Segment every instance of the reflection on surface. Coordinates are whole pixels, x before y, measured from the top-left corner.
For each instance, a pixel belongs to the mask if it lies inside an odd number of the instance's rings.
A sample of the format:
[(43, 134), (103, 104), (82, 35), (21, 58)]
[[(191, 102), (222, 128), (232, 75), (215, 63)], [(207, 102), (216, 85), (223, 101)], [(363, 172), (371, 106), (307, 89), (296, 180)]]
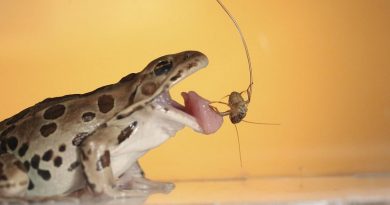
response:
[[(356, 205), (381, 205), (390, 204), (390, 175), (384, 174), (383, 175), (355, 176), (304, 177), (268, 178), (257, 178), (222, 180), (200, 180), (176, 182), (176, 188), (169, 194), (154, 194), (144, 197), (139, 197), (115, 199), (101, 196), (93, 197), (88, 194), (84, 194), (80, 197), (75, 197), (59, 198), (55, 200), (49, 200), (45, 202), (38, 202), (33, 204), (52, 204), (56, 205), (60, 204), (65, 205), (75, 204), (98, 205), (159, 205), (166, 204), (187, 205), (191, 204), (204, 205), (237, 205), (239, 204), (252, 205), (278, 204), (283, 205)], [(21, 204), (16, 202), (11, 204)]]
[(176, 189), (167, 195), (155, 194), (157, 195), (151, 195), (145, 204), (205, 204), (209, 205), (214, 204), (224, 205), (243, 204), (249, 205), (260, 204), (312, 204), (319, 205), (338, 204), (343, 205), (390, 204), (390, 175), (370, 176), (340, 176), (318, 177), (274, 177), (254, 178), (231, 180), (205, 180), (176, 182)]

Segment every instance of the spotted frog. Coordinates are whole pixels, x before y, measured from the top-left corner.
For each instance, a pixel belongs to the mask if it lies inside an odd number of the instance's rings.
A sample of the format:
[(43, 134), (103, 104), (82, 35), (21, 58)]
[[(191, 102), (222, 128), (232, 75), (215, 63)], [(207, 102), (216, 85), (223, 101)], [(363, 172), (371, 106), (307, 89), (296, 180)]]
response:
[(222, 118), (208, 106), (208, 101), (192, 92), (182, 94), (185, 101), (185, 107), (170, 98), (169, 89), (180, 81), (208, 64), (208, 58), (203, 54), (196, 51), (186, 51), (176, 54), (163, 56), (150, 62), (143, 71), (125, 76), (118, 83), (101, 87), (89, 93), (68, 95), (62, 97), (50, 98), (24, 110), (12, 117), (0, 122), (0, 196), (7, 197), (52, 196), (68, 195), (79, 190), (87, 189), (98, 195), (106, 195), (112, 197), (120, 197), (143, 196), (154, 190), (168, 192), (175, 186), (171, 183), (156, 182), (146, 179), (137, 160), (150, 150), (160, 145), (181, 129), (187, 126), (198, 132), (209, 134), (214, 132), (222, 125)]

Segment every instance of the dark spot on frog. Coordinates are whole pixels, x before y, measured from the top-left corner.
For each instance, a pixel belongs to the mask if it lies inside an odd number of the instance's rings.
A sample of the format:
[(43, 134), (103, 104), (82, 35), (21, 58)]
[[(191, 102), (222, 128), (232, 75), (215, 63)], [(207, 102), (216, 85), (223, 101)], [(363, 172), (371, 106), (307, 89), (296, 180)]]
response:
[(8, 125), (13, 124), (17, 122), (21, 119), (23, 118), (29, 113), (30, 109), (31, 108), (28, 108), (20, 112), (12, 117), (8, 119), (7, 120), (6, 125)]
[(47, 170), (43, 170), (39, 169), (37, 172), (39, 176), (43, 177), (41, 178), (47, 181), (48, 180), (51, 178), (51, 175), (49, 171)]
[(192, 62), (188, 64), (187, 67), (188, 70), (192, 68), (193, 67), (198, 65), (198, 63), (194, 62)]
[(96, 170), (99, 171), (100, 171), (109, 166), (110, 166), (110, 153), (107, 149), (104, 153), (99, 159), (96, 163)]
[(143, 95), (149, 96), (153, 94), (157, 89), (157, 85), (153, 82), (149, 82), (147, 83), (144, 85), (143, 85), (141, 90)]
[(65, 112), (65, 106), (61, 104), (56, 104), (58, 105), (55, 105), (49, 108), (45, 111), (43, 116), (44, 116), (45, 119), (49, 120), (53, 120), (58, 118), (62, 116)]
[(21, 147), (19, 148), (18, 153), (20, 157), (23, 157), (26, 153), (29, 147), (29, 144), (27, 143), (23, 143)]
[(75, 169), (79, 166), (80, 166), (80, 162), (78, 161), (76, 161), (71, 164), (70, 165), (68, 169), (69, 172), (74, 170)]
[(28, 172), (30, 168), (30, 164), (29, 161), (25, 160), (27, 161), (23, 161), (25, 162), (23, 163), (26, 170)]
[(169, 80), (173, 82), (174, 81), (175, 81), (181, 77), (181, 75), (179, 74), (174, 76)]
[(54, 159), (53, 164), (54, 162), (54, 166), (59, 167), (62, 165), (62, 158), (58, 156)]
[(122, 114), (118, 115), (117, 118), (116, 116), (117, 120), (120, 120), (126, 117), (126, 115), (120, 115)]
[(26, 168), (22, 162), (18, 160), (14, 162), (14, 165), (20, 170), (26, 173), (28, 172)]
[(105, 113), (106, 113), (113, 109), (114, 105), (114, 100), (113, 96), (109, 95), (103, 95), (98, 98), (98, 105), (100, 112)]
[(0, 181), (5, 181), (9, 179), (4, 175), (0, 175)]
[(60, 145), (58, 150), (61, 152), (64, 152), (66, 150), (66, 146), (67, 145), (64, 144)]
[(44, 125), (40, 128), (40, 132), (43, 137), (47, 137), (56, 131), (57, 127), (57, 124), (55, 123), (51, 123)]
[(81, 144), (86, 137), (90, 135), (89, 134), (88, 132), (80, 132), (82, 133), (78, 133), (76, 136), (76, 137), (73, 138), (72, 143), (74, 146), (78, 146), (81, 145)]
[(53, 155), (53, 151), (51, 149), (47, 151), (42, 155), (42, 160), (46, 161), (50, 161)]
[(31, 159), (31, 167), (35, 169), (39, 169), (40, 158), (39, 156), (35, 154)]
[(168, 112), (169, 110), (169, 108), (165, 107), (163, 108), (165, 112)]
[(123, 130), (121, 132), (117, 138), (118, 140), (118, 144), (122, 143), (125, 140), (130, 137), (130, 136), (137, 125), (137, 121), (134, 121), (131, 125), (127, 127)]
[(15, 125), (12, 125), (10, 126), (6, 129), (0, 134), (0, 137), (4, 137), (8, 135), (13, 129), (14, 131)]
[(92, 112), (85, 112), (87, 113), (83, 113), (82, 118), (83, 121), (85, 122), (89, 122), (93, 120), (95, 118), (96, 114)]
[(173, 81), (171, 82), (175, 81), (181, 77), (182, 71), (180, 70), (175, 76), (171, 77), (170, 81)]
[(34, 185), (32, 181), (31, 180), (30, 178), (28, 186), (28, 190), (30, 190), (34, 189)]
[(18, 144), (18, 139), (15, 137), (13, 136), (11, 137), (6, 140), (7, 142), (8, 147), (13, 151), (15, 150)]

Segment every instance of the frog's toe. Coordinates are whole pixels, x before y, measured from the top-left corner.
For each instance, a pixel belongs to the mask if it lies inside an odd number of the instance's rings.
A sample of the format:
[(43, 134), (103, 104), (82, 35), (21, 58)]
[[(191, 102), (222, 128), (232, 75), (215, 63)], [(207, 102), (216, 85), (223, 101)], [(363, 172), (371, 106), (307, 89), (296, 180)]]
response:
[(147, 190), (126, 190), (112, 189), (111, 191), (104, 193), (108, 196), (114, 198), (121, 198), (138, 197), (146, 197), (150, 195), (150, 192)]
[(131, 187), (132, 189), (149, 190), (150, 192), (157, 193), (168, 193), (172, 191), (175, 187), (175, 185), (174, 183), (166, 182), (162, 182), (154, 181), (144, 178), (135, 178), (131, 183)]
[(162, 192), (167, 194), (171, 192), (175, 187), (175, 184), (173, 183), (171, 183), (167, 182), (169, 183), (164, 183), (161, 188)]

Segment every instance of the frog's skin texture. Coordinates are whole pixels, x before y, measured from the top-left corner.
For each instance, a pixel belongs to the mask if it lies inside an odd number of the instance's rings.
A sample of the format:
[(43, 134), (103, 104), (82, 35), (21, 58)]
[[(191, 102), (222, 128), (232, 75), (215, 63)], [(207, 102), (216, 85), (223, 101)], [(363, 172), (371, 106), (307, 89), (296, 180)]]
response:
[(170, 191), (174, 184), (154, 182), (145, 179), (137, 160), (149, 150), (158, 146), (164, 142), (185, 126), (201, 132), (201, 128), (194, 117), (182, 111), (171, 102), (168, 91), (172, 86), (191, 74), (207, 65), (208, 61), (206, 56), (199, 52), (193, 51), (187, 51), (161, 57), (149, 63), (145, 69), (139, 73), (126, 76), (117, 83), (99, 88), (92, 92), (47, 99), (7, 119), (0, 123), (0, 197), (58, 196), (65, 195), (87, 187), (95, 194), (102, 194), (114, 197), (141, 196), (147, 194), (151, 190)]

